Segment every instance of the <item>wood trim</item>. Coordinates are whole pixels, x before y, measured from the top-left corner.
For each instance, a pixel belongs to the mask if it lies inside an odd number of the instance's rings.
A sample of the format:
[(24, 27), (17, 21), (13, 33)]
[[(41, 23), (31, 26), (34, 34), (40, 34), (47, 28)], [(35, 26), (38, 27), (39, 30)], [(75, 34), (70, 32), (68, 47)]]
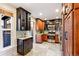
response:
[(0, 7), (0, 13), (4, 14), (2, 15), (13, 16), (13, 13), (8, 10), (7, 10), (4, 8)]

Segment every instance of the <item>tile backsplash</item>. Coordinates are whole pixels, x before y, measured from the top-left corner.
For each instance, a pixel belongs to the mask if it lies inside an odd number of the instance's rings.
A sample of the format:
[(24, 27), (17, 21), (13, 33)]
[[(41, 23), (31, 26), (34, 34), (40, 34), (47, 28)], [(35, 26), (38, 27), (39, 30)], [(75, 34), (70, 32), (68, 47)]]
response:
[(32, 32), (30, 31), (17, 31), (16, 34), (17, 38), (20, 38), (26, 36), (32, 36)]

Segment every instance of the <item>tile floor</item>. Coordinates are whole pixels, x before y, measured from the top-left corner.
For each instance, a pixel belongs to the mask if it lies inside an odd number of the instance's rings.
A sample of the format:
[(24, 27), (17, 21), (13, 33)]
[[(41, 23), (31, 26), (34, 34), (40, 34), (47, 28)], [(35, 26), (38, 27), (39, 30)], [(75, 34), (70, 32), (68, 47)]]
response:
[[(37, 43), (33, 44), (33, 49), (26, 55), (24, 56), (61, 56), (62, 55), (61, 46), (60, 44), (53, 43), (49, 43), (45, 42), (41, 44), (38, 43), (37, 45)], [(13, 49), (9, 49), (9, 50), (4, 52), (0, 52), (0, 55), (3, 56), (22, 56), (17, 53), (17, 49), (15, 48), (11, 48)]]
[(45, 42), (41, 44), (34, 44), (34, 46), (32, 50), (30, 50), (32, 51), (27, 54), (29, 56), (61, 56), (62, 54), (61, 48), (60, 44), (51, 43), (47, 43)]

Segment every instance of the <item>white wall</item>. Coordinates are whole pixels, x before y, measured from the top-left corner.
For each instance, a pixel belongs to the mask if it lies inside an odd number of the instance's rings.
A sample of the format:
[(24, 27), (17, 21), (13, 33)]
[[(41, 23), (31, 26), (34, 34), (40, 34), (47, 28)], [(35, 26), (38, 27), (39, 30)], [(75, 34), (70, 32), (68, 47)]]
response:
[(36, 28), (36, 23), (34, 18), (32, 16), (31, 18), (31, 29), (33, 32), (33, 41), (35, 44), (36, 40), (36, 29), (35, 26)]
[[(0, 23), (0, 52), (2, 50), (8, 49), (8, 48), (16, 46), (16, 9), (8, 4), (0, 3), (0, 7), (5, 8), (6, 10), (8, 10), (14, 14), (13, 19), (12, 19), (12, 25), (11, 26), (12, 26), (12, 29), (11, 29), (11, 46), (6, 48), (3, 48), (3, 39), (2, 39), (3, 37), (2, 38), (1, 23)], [(1, 18), (1, 17), (0, 17)], [(1, 19), (0, 20), (1, 20)], [(1, 22), (1, 21), (0, 21)]]

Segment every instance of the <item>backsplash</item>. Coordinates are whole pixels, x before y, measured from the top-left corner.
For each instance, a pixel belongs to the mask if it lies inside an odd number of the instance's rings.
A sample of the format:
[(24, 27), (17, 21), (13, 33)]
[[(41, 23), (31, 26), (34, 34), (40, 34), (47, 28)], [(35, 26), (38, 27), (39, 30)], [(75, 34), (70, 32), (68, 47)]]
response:
[(23, 37), (26, 36), (32, 36), (32, 32), (30, 31), (17, 31), (16, 34), (17, 38)]

